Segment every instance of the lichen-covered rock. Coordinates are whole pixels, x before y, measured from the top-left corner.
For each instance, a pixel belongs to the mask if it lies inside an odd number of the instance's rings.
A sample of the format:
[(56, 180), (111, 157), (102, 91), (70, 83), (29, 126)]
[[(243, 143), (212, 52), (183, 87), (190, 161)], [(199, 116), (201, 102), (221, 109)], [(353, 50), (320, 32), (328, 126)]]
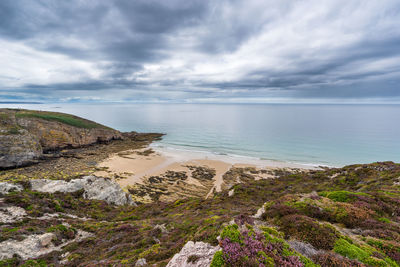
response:
[(146, 259), (142, 258), (141, 258), (139, 259), (138, 259), (135, 265), (135, 267), (144, 266), (148, 265), (147, 264)]
[(4, 168), (17, 167), (27, 165), (32, 163), (36, 161), (42, 154), (42, 149), (40, 145), (37, 137), (31, 134), (25, 130), (19, 130), (17, 134), (0, 134), (0, 168)]
[(56, 247), (52, 242), (56, 236), (51, 233), (47, 233), (39, 235), (36, 234), (27, 236), (24, 240), (20, 241), (14, 240), (10, 240), (4, 241), (0, 243), (0, 260), (12, 258), (14, 255), (18, 255), (20, 257), (25, 260), (38, 257), (56, 250), (61, 250), (61, 248), (70, 243), (74, 242), (78, 242), (93, 235), (84, 231), (78, 230), (75, 238), (71, 240), (65, 242)]
[(23, 190), (23, 187), (21, 185), (15, 184), (4, 182), (0, 182), (0, 195), (4, 195), (9, 193), (12, 192), (19, 192)]
[[(0, 207), (0, 223), (14, 223), (14, 222), (22, 220), (23, 217), (26, 216), (26, 211), (22, 208), (14, 206), (9, 206), (7, 207)], [(1, 201), (0, 203), (1, 205)]]
[(32, 190), (36, 191), (52, 193), (57, 192), (61, 192), (65, 193), (78, 191), (82, 189), (84, 190), (83, 197), (89, 199), (103, 200), (110, 204), (119, 205), (126, 205), (124, 204), (132, 205), (136, 204), (132, 200), (131, 196), (123, 191), (119, 185), (115, 182), (109, 179), (93, 176), (86, 176), (81, 179), (74, 179), (70, 181), (56, 180), (40, 179), (32, 180), (30, 181)]
[(202, 242), (198, 242), (194, 243), (193, 241), (188, 241), (179, 253), (175, 254), (166, 267), (206, 267), (210, 266), (213, 257), (216, 252), (220, 249), (218, 246), (214, 247), (207, 243)]
[(39, 237), (39, 243), (41, 247), (45, 247), (49, 246), (54, 239), (56, 239), (56, 235), (53, 233), (46, 233)]

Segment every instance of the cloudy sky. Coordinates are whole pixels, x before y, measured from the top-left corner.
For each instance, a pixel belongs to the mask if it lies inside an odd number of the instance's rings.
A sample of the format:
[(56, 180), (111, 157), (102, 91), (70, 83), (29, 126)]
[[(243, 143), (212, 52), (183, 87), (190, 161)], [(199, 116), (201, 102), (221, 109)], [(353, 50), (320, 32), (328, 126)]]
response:
[(272, 0), (215, 1), (125, 0), (106, 1), (84, 0), (64, 1), (36, 0), (0, 0), (0, 101), (161, 101), (206, 102), (248, 102), (355, 101), (400, 102), (400, 1), (396, 0)]

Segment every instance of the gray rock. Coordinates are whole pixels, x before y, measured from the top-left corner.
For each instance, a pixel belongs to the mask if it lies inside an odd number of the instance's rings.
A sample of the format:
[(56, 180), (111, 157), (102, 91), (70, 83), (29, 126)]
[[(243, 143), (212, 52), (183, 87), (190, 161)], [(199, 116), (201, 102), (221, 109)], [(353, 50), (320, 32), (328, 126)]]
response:
[(154, 229), (158, 229), (162, 232), (161, 233), (165, 234), (163, 233), (168, 233), (168, 231), (165, 225), (166, 224), (158, 224), (154, 226)]
[[(206, 267), (210, 266), (213, 257), (216, 252), (220, 249), (219, 246), (214, 247), (207, 243), (202, 242), (198, 242), (194, 243), (193, 241), (188, 241), (179, 253), (175, 254), (166, 267)], [(197, 258), (195, 262), (188, 262), (188, 257), (196, 255), (196, 259)]]
[(52, 240), (56, 239), (56, 235), (53, 233), (46, 233), (39, 237), (39, 243), (41, 247), (46, 247), (50, 245), (52, 241)]
[(255, 215), (253, 215), (253, 218), (257, 219), (261, 218), (264, 213), (265, 213), (265, 202), (257, 211)]
[(73, 242), (77, 242), (81, 241), (86, 238), (92, 236), (92, 234), (87, 232), (82, 231), (78, 229), (75, 239), (73, 239), (56, 246), (51, 242), (49, 233), (44, 234), (40, 235), (31, 235), (27, 236), (24, 240), (20, 241), (14, 240), (7, 240), (0, 243), (0, 260), (11, 258), (16, 254), (24, 260), (35, 258), (53, 251), (59, 251), (65, 246)]
[(228, 196), (230, 197), (234, 195), (234, 188), (232, 189), (228, 192)]
[(23, 217), (27, 215), (25, 210), (22, 208), (14, 206), (10, 206), (8, 207), (0, 207), (0, 223), (13, 223), (19, 221), (23, 219)]
[(35, 162), (42, 154), (42, 149), (39, 142), (38, 138), (24, 130), (19, 130), (19, 134), (0, 134), (0, 168), (4, 168), (17, 167), (27, 165)]
[(23, 190), (23, 187), (21, 185), (15, 184), (4, 182), (0, 182), (0, 195), (4, 195), (14, 191), (17, 192), (19, 192)]
[(138, 259), (135, 265), (136, 266), (146, 266), (147, 264), (146, 259), (145, 258), (142, 258)]
[(135, 205), (130, 195), (124, 192), (118, 184), (112, 180), (94, 176), (86, 176), (81, 179), (74, 179), (70, 181), (57, 180), (39, 179), (30, 181), (32, 188), (32, 190), (36, 191), (52, 193), (57, 192), (61, 192), (65, 193), (70, 192), (75, 192), (84, 189), (83, 197), (88, 199), (92, 199), (103, 200), (110, 204), (119, 205)]
[(289, 244), (291, 248), (292, 248), (301, 254), (305, 256), (310, 258), (318, 253), (318, 250), (316, 249), (310, 244), (295, 240), (290, 240), (292, 241), (288, 241)]
[(83, 178), (86, 180), (84, 187), (85, 191), (83, 195), (85, 198), (92, 199), (104, 200), (110, 204), (121, 205), (129, 204), (130, 205), (134, 204), (130, 195), (130, 194), (125, 193), (117, 183), (109, 179), (101, 178), (94, 176), (88, 176)]
[(74, 179), (70, 181), (59, 180), (39, 179), (35, 179), (30, 181), (31, 187), (32, 190), (37, 191), (49, 193), (59, 192), (66, 193), (75, 192), (84, 189), (85, 184), (86, 180), (82, 179)]

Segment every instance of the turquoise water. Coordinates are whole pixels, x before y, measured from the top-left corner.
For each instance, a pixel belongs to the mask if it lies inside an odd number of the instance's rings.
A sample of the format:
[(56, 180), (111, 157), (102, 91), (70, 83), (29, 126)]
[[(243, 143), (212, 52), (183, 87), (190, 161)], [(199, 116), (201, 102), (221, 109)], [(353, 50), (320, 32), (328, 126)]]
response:
[(297, 163), (338, 166), (354, 163), (364, 163), (388, 160), (400, 162), (400, 105), (312, 105), (274, 104), (131, 104), (91, 104), (87, 105), (79, 104), (28, 105), (8, 104), (0, 107), (17, 107), (66, 112), (91, 119), (122, 131), (162, 132), (167, 134), (158, 145), (183, 149), (252, 157)]

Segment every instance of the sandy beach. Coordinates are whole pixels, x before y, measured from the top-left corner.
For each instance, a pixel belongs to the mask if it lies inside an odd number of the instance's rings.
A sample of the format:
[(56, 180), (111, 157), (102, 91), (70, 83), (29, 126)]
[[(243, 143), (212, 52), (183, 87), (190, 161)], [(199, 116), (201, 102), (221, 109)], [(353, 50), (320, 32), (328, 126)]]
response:
[[(193, 166), (207, 168), (215, 171), (212, 180), (212, 186), (206, 196), (207, 198), (213, 191), (220, 192), (224, 183), (223, 176), (226, 173), (232, 168), (252, 168), (258, 170), (297, 169), (315, 169), (318, 167), (275, 161), (262, 160), (251, 158), (212, 154), (213, 153), (179, 150), (162, 147), (148, 147), (148, 148), (137, 150), (130, 150), (114, 154), (104, 161), (98, 164), (99, 171), (96, 172), (95, 175), (113, 178), (124, 188), (128, 188), (134, 185), (140, 185), (145, 184), (149, 177), (157, 177), (165, 174), (169, 172), (184, 173), (189, 177), (185, 180), (186, 184), (193, 185), (200, 187), (205, 186), (199, 180), (193, 177)], [(270, 172), (265, 172), (256, 174), (254, 179), (262, 179), (273, 178)]]

